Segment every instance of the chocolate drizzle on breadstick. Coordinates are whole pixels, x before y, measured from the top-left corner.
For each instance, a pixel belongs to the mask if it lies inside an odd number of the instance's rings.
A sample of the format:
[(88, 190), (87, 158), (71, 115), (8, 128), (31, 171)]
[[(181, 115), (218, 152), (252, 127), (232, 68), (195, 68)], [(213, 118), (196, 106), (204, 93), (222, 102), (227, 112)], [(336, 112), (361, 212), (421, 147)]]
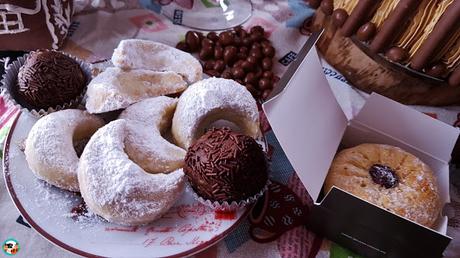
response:
[(433, 30), (421, 47), (415, 53), (413, 57), (410, 65), (413, 69), (417, 70), (421, 70), (427, 66), (433, 57), (436, 53), (449, 38), (452, 35), (460, 28), (460, 1), (456, 0), (451, 3), (445, 12), (435, 26)]
[(348, 37), (354, 34), (360, 26), (369, 20), (373, 15), (377, 9), (381, 2), (381, 0), (360, 0), (359, 2), (351, 13), (349, 17), (346, 21), (341, 30), (342, 36)]
[(451, 74), (448, 81), (450, 86), (460, 86), (460, 66), (458, 66)]
[(370, 50), (375, 53), (381, 52), (384, 48), (389, 46), (402, 32), (405, 28), (405, 24), (412, 18), (421, 2), (420, 0), (401, 0), (397, 5), (395, 9), (390, 13), (388, 17), (382, 25), (375, 37), (372, 41), (370, 45)]

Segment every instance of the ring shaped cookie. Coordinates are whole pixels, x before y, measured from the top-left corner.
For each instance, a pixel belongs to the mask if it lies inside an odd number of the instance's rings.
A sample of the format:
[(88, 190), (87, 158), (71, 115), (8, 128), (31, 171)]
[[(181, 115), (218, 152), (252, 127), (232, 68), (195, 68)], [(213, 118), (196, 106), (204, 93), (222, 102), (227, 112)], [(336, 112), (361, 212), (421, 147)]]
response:
[(175, 108), (178, 100), (168, 97), (162, 96), (144, 100), (130, 106), (120, 114), (120, 119), (126, 119), (131, 123), (136, 124), (136, 130), (130, 130), (125, 140), (125, 151), (132, 160), (146, 171), (150, 173), (163, 173), (170, 172), (183, 167), (185, 155), (185, 150), (169, 142), (162, 136), (170, 127)]
[(182, 194), (184, 187), (184, 175), (181, 169), (167, 174), (149, 174), (129, 158), (125, 151), (125, 141), (130, 130), (135, 130), (135, 125), (125, 119), (118, 119), (101, 128), (95, 133), (86, 146), (80, 159), (78, 170), (78, 177), (81, 194), (87, 205), (89, 210), (111, 222), (124, 225), (140, 225), (149, 223), (158, 218), (168, 210)]
[(259, 124), (259, 115), (256, 101), (245, 87), (232, 80), (220, 78), (210, 78), (198, 82), (190, 86), (181, 96), (177, 105), (172, 124), (172, 132), (177, 144), (182, 148), (186, 149), (201, 136), (209, 125), (218, 120), (227, 120), (236, 124), (242, 131), (242, 133), (257, 139), (260, 133)]
[(75, 191), (79, 191), (79, 186), (77, 178), (77, 170), (79, 159), (74, 148), (74, 143), (89, 137), (99, 128), (104, 125), (104, 121), (98, 117), (81, 110), (73, 109), (68, 109), (49, 114), (38, 120), (31, 129), (26, 140), (25, 149), (25, 153), (26, 159), (30, 168), (38, 178), (42, 179), (51, 184), (66, 190)]
[[(327, 193), (334, 186), (335, 186), (392, 212), (428, 227), (432, 227), (440, 214), (441, 207), (437, 187), (437, 183), (432, 171), (425, 163), (413, 155), (397, 147), (380, 144), (362, 144), (355, 147), (343, 150), (334, 159), (325, 182), (325, 189)], [(387, 172), (389, 168), (396, 174), (397, 180)], [(374, 177), (370, 174), (373, 169)]]

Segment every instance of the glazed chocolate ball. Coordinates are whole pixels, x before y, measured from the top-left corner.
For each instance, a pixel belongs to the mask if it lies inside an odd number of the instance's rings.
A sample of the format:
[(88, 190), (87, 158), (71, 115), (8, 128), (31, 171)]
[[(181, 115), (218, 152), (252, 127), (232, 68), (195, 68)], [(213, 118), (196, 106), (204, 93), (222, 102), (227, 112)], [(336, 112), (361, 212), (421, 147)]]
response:
[(246, 84), (245, 86), (250, 93), (255, 97), (259, 97), (260, 95), (260, 91), (251, 84)]
[(267, 71), (272, 69), (272, 64), (273, 66), (272, 60), (269, 58), (267, 57), (263, 59), (262, 62), (262, 66), (263, 70)]
[(208, 75), (212, 77), (220, 77), (220, 73), (218, 71), (214, 70), (210, 69), (212, 70), (205, 70), (204, 72)]
[(244, 79), (244, 83), (247, 84), (252, 84), (256, 83), (257, 80), (254, 73), (251, 72), (247, 74), (246, 75)]
[(271, 92), (271, 89), (266, 89), (268, 90), (264, 90), (261, 97), (263, 98), (261, 99), (266, 99), (270, 96)]
[(199, 58), (202, 60), (206, 60), (210, 58), (211, 58), (214, 53), (214, 50), (212, 46), (211, 45), (207, 45), (207, 46), (202, 47), (199, 53)]
[(220, 46), (216, 46), (214, 49), (214, 55), (215, 59), (222, 59), (223, 57), (224, 49)]
[(251, 49), (260, 49), (262, 45), (262, 44), (258, 42), (254, 42), (251, 46), (250, 50)]
[(348, 18), (348, 14), (345, 10), (340, 8), (341, 9), (335, 9), (337, 10), (333, 11), (332, 18), (334, 25), (338, 27), (341, 27), (345, 22)]
[(18, 75), (18, 86), (17, 93), (26, 106), (35, 109), (46, 109), (70, 102), (82, 94), (87, 83), (85, 75), (79, 64), (73, 59), (57, 51), (45, 50), (39, 50), (30, 54), (27, 58), (24, 65), (20, 69)]
[(241, 66), (245, 71), (249, 72), (253, 70), (254, 66), (254, 64), (246, 60), (244, 60), (241, 65)]
[(359, 28), (356, 34), (357, 38), (362, 41), (367, 41), (373, 38), (377, 31), (377, 29), (374, 23), (370, 22), (367, 22)]
[(203, 66), (204, 69), (207, 70), (213, 70), (215, 65), (215, 61), (213, 60), (208, 60), (210, 61), (206, 61)]
[(250, 37), (246, 37), (242, 39), (242, 43), (243, 45), (248, 47), (251, 46), (252, 42), (252, 39)]
[(232, 66), (233, 68), (237, 67), (241, 67), (241, 66), (244, 61), (243, 60), (239, 60), (235, 62)]
[(262, 90), (272, 89), (273, 86), (269, 79), (265, 78), (261, 78), (263, 79), (260, 79), (258, 85), (259, 83), (259, 88)]
[(237, 66), (232, 68), (232, 74), (234, 79), (243, 79), (245, 77), (245, 73), (243, 69), (243, 68), (240, 67), (242, 66)]
[(267, 165), (264, 153), (260, 145), (252, 138), (248, 136), (234, 132), (227, 128), (220, 129), (212, 129), (199, 138), (188, 150), (185, 159), (184, 171), (194, 191), (203, 198), (213, 201), (224, 202), (241, 201), (253, 196), (260, 192), (266, 184), (268, 179)]
[(222, 72), (221, 77), (227, 79), (232, 79), (232, 74), (231, 69), (226, 69)]
[(260, 44), (261, 47), (266, 48), (272, 46), (271, 42), (267, 39), (265, 39), (261, 41)]
[(247, 55), (249, 50), (247, 47), (243, 46), (239, 48), (239, 53), (243, 53)]
[(440, 78), (445, 75), (448, 71), (447, 66), (443, 63), (440, 62), (432, 65), (425, 69), (425, 73), (431, 76), (435, 77)]
[(213, 69), (219, 72), (222, 72), (225, 68), (225, 64), (223, 60), (216, 60), (214, 64), (214, 65)]
[(234, 30), (238, 36), (242, 38), (242, 39), (246, 37), (247, 37), (248, 33), (241, 25), (236, 27), (235, 26)]
[(176, 48), (185, 52), (191, 52), (191, 50), (189, 46), (185, 42), (181, 41), (182, 42), (178, 42), (176, 46)]
[(242, 32), (244, 30), (243, 26), (239, 25), (233, 28), (233, 29), (237, 34)]
[(228, 46), (224, 49), (223, 56), (224, 62), (227, 64), (232, 64), (235, 60), (236, 59), (238, 50), (237, 49), (235, 46)]
[(237, 55), (237, 59), (242, 60), (246, 59), (248, 55), (246, 53), (238, 52)]
[(262, 75), (262, 77), (270, 79), (273, 78), (274, 75), (272, 71), (264, 71)]
[(201, 46), (204, 47), (209, 47), (209, 46), (213, 47), (214, 43), (213, 41), (207, 38), (204, 38), (201, 42)]
[(256, 65), (255, 71), (255, 75), (257, 79), (261, 78), (263, 74), (264, 71), (263, 71), (261, 67), (257, 66)]
[(185, 42), (189, 47), (192, 52), (199, 50), (200, 44), (200, 36), (197, 32), (193, 31), (188, 31), (185, 36)]
[(243, 45), (242, 40), (240, 37), (237, 36), (235, 37), (234, 38), (233, 46), (234, 45), (238, 47), (242, 45)]
[(263, 56), (262, 52), (260, 48), (252, 48), (249, 53), (249, 55), (253, 57), (258, 60), (259, 59), (263, 57)]
[(299, 32), (303, 35), (311, 35), (312, 31), (312, 26), (314, 17), (314, 15), (312, 19), (312, 17), (308, 17), (303, 21), (302, 25), (299, 29)]
[(321, 10), (327, 15), (331, 15), (332, 14), (334, 9), (333, 0), (323, 0), (320, 5)]
[(250, 30), (250, 33), (262, 33), (262, 35), (265, 31), (263, 27), (259, 25), (255, 25), (257, 26), (253, 26)]
[(275, 54), (275, 50), (274, 47), (270, 46), (265, 46), (267, 47), (264, 47), (262, 51), (264, 55), (264, 56), (272, 58), (272, 56), (273, 58)]
[(407, 59), (408, 58), (408, 54), (406, 50), (400, 47), (393, 47), (389, 49), (385, 54), (387, 58), (394, 62), (401, 62)]
[(232, 45), (234, 41), (234, 37), (232, 33), (228, 31), (226, 31), (221, 33), (220, 32), (219, 39), (219, 43), (223, 46), (225, 46)]
[(208, 33), (206, 37), (214, 42), (217, 42), (219, 39), (219, 37), (216, 32), (212, 32)]
[(253, 42), (258, 42), (264, 39), (264, 34), (260, 32), (256, 31), (256, 32), (250, 34), (250, 37)]

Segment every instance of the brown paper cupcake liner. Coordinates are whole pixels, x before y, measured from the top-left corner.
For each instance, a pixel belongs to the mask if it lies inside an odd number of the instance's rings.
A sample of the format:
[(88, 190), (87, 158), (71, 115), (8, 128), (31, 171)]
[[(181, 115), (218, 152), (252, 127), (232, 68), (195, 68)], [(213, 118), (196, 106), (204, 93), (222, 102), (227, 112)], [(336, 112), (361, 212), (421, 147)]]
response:
[[(36, 117), (41, 117), (53, 112), (70, 108), (79, 108), (79, 106), (82, 102), (87, 88), (87, 84), (79, 96), (67, 103), (64, 103), (55, 107), (50, 107), (46, 109), (33, 109), (22, 105), (16, 100), (14, 90), (13, 90), (16, 86), (19, 69), (24, 65), (25, 61), (29, 55), (34, 52), (29, 52), (31, 53), (25, 55), (18, 58), (13, 62), (9, 65), (8, 65), (1, 81), (1, 93), (5, 101), (10, 105), (15, 106), (23, 112), (27, 112), (31, 114)], [(85, 75), (88, 84), (92, 78), (91, 69), (90, 65), (82, 60), (64, 52), (59, 52), (66, 55), (75, 60), (79, 64)]]
[(243, 208), (253, 204), (262, 196), (264, 195), (265, 191), (267, 191), (269, 185), (270, 185), (271, 181), (268, 179), (265, 185), (259, 192), (252, 196), (246, 199), (238, 201), (227, 202), (227, 201), (222, 202), (209, 200), (210, 199), (205, 199), (197, 194), (193, 189), (188, 181), (187, 180), (188, 186), (193, 195), (194, 199), (198, 201), (204, 205), (211, 208), (211, 209), (219, 211), (235, 211)]

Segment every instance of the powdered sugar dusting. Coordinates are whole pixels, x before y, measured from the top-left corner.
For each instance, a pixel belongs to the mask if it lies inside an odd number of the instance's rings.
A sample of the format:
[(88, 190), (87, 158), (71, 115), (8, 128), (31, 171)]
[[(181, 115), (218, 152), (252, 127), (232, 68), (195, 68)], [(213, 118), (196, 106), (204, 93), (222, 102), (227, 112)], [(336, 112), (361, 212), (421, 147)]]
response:
[[(73, 191), (78, 191), (77, 170), (79, 159), (73, 147), (73, 141), (76, 134), (87, 134), (84, 136), (90, 136), (96, 129), (104, 124), (101, 119), (82, 110), (70, 109), (65, 110), (52, 113), (44, 117), (37, 121), (30, 131), (26, 141), (25, 155), (29, 166), (37, 177), (61, 188)], [(81, 128), (83, 124), (85, 128)]]
[(178, 100), (172, 98), (161, 96), (144, 100), (129, 107), (121, 113), (120, 118), (129, 120), (128, 127), (128, 134), (125, 140), (125, 151), (134, 162), (148, 172), (153, 173), (164, 173), (173, 171), (182, 167), (186, 151), (165, 140), (161, 135), (170, 127), (173, 114)]
[(135, 225), (146, 224), (158, 218), (168, 210), (174, 203), (183, 191), (184, 187), (184, 175), (181, 169), (168, 174), (148, 174), (140, 167), (130, 160), (124, 149), (124, 143), (127, 133), (127, 120), (120, 119), (110, 123), (96, 132), (87, 145), (81, 157), (78, 172), (81, 193), (90, 210), (111, 222), (126, 225)]
[[(76, 204), (81, 202), (82, 198), (78, 194), (59, 189), (41, 180), (37, 179), (35, 182), (34, 192), (35, 190), (34, 200), (35, 204), (41, 211), (41, 215), (55, 221), (57, 228), (59, 228), (61, 232), (66, 233), (72, 230), (69, 225), (77, 227), (81, 229), (85, 229), (97, 226), (104, 221), (94, 213), (88, 212), (84, 216), (80, 216), (73, 220), (76, 223), (68, 224), (65, 220), (57, 219), (58, 220), (52, 218), (57, 217), (72, 218), (71, 210)], [(51, 203), (57, 210), (61, 211), (58, 213), (51, 213), (47, 208)]]
[(119, 118), (122, 119), (132, 120), (147, 124), (155, 129), (167, 129), (166, 127), (171, 123), (170, 119), (176, 107), (178, 100), (177, 98), (172, 98), (164, 96), (160, 96), (158, 97), (150, 98), (139, 102), (130, 106), (126, 109), (120, 114)]
[(23, 153), (18, 146), (27, 135), (36, 119), (32, 117), (28, 118), (27, 113), (22, 113), (15, 128), (11, 132), (10, 143), (5, 150), (5, 168), (8, 190), (17, 197), (12, 199), (24, 208), (25, 212), (21, 211), (27, 221), (33, 226), (38, 225), (44, 232), (71, 247), (96, 255), (114, 257), (127, 257), (133, 255), (133, 249), (137, 257), (147, 257), (156, 256), (161, 257), (182, 254), (186, 251), (208, 245), (209, 241), (219, 239), (239, 221), (243, 219), (244, 210), (238, 211), (235, 218), (231, 220), (223, 220), (215, 217), (214, 212), (195, 201), (190, 192), (182, 194), (174, 205), (155, 222), (145, 226), (124, 226), (113, 224), (90, 211), (77, 218), (73, 217), (71, 211), (83, 200), (78, 194), (62, 190), (34, 177), (29, 170)]
[(256, 139), (259, 135), (259, 115), (256, 102), (247, 89), (243, 86), (232, 80), (212, 77), (198, 82), (190, 86), (180, 97), (173, 120), (172, 129), (173, 136), (179, 145), (184, 148), (188, 148), (197, 138), (201, 136), (208, 125), (217, 120), (222, 119), (232, 121), (241, 128), (244, 133)]
[(112, 56), (112, 61), (115, 66), (125, 69), (144, 69), (156, 71), (173, 71), (182, 75), (188, 83), (193, 83), (202, 79), (202, 68), (199, 62), (190, 54), (161, 43), (145, 40), (133, 39), (121, 40)]
[(170, 71), (164, 72), (158, 72), (140, 69), (126, 71), (116, 67), (111, 67), (106, 69), (92, 80), (88, 86), (86, 97), (86, 109), (91, 113), (101, 113), (125, 108), (132, 104), (147, 98), (176, 93), (183, 91), (188, 86), (179, 74)]

